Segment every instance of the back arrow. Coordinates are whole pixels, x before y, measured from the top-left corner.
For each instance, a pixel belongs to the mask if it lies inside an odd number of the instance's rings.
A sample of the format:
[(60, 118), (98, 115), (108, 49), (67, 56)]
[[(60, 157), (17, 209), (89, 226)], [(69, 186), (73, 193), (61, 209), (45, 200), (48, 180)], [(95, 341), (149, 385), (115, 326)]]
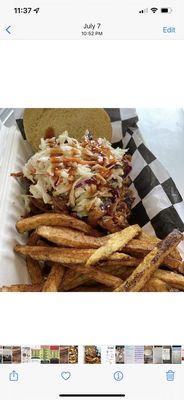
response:
[(9, 26), (5, 29), (9, 35), (10, 34), (11, 34), (10, 28), (12, 27), (10, 26)]

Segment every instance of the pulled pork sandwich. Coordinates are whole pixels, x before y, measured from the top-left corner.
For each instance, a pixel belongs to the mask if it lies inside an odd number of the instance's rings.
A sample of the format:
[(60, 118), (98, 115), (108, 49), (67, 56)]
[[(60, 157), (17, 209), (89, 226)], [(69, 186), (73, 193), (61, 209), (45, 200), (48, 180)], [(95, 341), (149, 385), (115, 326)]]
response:
[(130, 179), (128, 175), (131, 169), (131, 157), (126, 154), (126, 150), (119, 148), (113, 148), (111, 144), (104, 138), (93, 139), (92, 134), (88, 130), (80, 142), (76, 139), (71, 137), (65, 132), (57, 137), (53, 136), (51, 131), (46, 137), (41, 139), (40, 150), (33, 155), (28, 161), (23, 168), (22, 175), (23, 179), (27, 184), (27, 191), (24, 197), (32, 215), (36, 208), (44, 212), (49, 210), (58, 212), (60, 211), (69, 213), (85, 220), (91, 225), (95, 227), (99, 226), (110, 232), (115, 232), (127, 226), (134, 197), (129, 187), (130, 183)]

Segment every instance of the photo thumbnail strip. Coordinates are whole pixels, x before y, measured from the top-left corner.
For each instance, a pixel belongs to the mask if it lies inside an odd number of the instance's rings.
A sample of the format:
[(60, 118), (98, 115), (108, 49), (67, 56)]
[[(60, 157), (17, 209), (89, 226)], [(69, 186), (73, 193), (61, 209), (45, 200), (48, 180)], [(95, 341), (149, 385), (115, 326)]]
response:
[(56, 364), (91, 365), (108, 365), (124, 364), (128, 365), (133, 364), (154, 364), (184, 364), (184, 345), (106, 345), (79, 345), (81, 346), (73, 345), (42, 345), (6, 346), (0, 345), (0, 365), (11, 364)]

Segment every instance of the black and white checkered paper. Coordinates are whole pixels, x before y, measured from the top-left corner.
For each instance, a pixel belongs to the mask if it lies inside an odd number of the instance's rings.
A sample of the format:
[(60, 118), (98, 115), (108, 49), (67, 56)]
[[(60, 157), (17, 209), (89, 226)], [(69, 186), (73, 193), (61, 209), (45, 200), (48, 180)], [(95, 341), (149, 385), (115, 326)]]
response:
[(155, 234), (162, 239), (175, 228), (184, 231), (184, 202), (174, 182), (165, 168), (148, 148), (144, 144), (140, 133), (136, 123), (136, 118), (128, 121), (122, 119), (122, 111), (119, 109), (106, 109), (111, 119), (113, 130), (113, 145), (125, 148), (127, 148), (132, 157), (132, 170), (130, 174), (132, 182), (131, 187), (133, 191), (135, 199), (132, 209), (131, 223), (138, 223), (146, 231), (151, 234)]

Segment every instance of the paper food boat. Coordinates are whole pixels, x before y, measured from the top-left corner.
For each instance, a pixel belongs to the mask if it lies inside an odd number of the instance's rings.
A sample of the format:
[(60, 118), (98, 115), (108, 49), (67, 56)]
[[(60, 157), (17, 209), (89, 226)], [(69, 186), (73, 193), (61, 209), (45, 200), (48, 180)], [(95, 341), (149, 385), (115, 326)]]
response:
[[(150, 152), (143, 142), (137, 126), (129, 127), (123, 124), (119, 110), (115, 117), (114, 110), (109, 109), (109, 114), (112, 120), (113, 134), (112, 142), (117, 146), (128, 147), (132, 157), (131, 186), (135, 194), (135, 200), (132, 210), (132, 222), (136, 222), (148, 232), (152, 234), (156, 233), (158, 237), (163, 238), (175, 228), (184, 231), (184, 203), (180, 194), (174, 182), (158, 159)], [(21, 191), (21, 187), (17, 180), (9, 176), (13, 172), (20, 171), (32, 153), (31, 147), (24, 138), (17, 125), (15, 125), (10, 128), (2, 127), (0, 131), (0, 241), (0, 286), (23, 283), (25, 284), (30, 283), (25, 261), (22, 257), (14, 253), (14, 245), (17, 243), (25, 244), (27, 238), (26, 235), (21, 235), (16, 231), (15, 226), (16, 222), (25, 213), (24, 204), (20, 197)], [(183, 245), (180, 244), (181, 253), (183, 254)]]

